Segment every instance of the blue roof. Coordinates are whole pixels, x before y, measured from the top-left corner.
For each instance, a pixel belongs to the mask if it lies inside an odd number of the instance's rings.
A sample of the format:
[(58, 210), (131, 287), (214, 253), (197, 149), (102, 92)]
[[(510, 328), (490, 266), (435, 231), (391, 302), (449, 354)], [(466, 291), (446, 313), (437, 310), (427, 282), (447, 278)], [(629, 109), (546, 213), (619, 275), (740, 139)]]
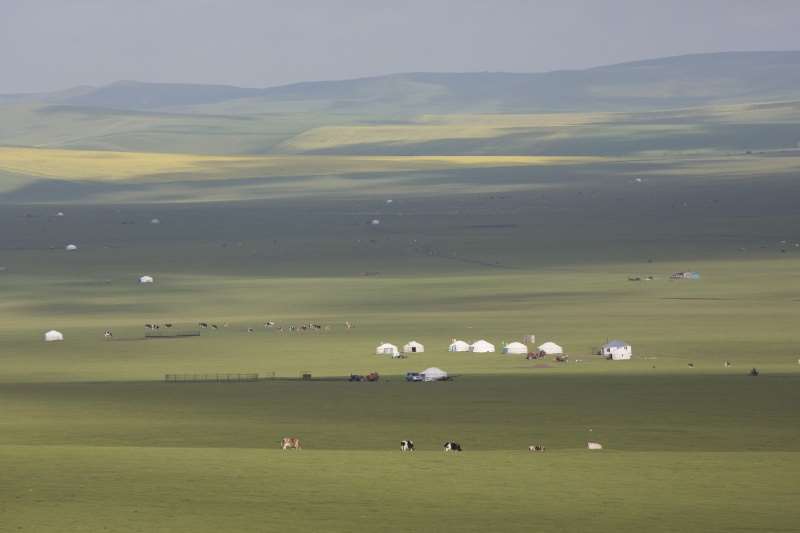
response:
[(610, 341), (603, 346), (606, 347), (626, 347), (629, 345), (623, 341), (619, 340), (612, 340)]

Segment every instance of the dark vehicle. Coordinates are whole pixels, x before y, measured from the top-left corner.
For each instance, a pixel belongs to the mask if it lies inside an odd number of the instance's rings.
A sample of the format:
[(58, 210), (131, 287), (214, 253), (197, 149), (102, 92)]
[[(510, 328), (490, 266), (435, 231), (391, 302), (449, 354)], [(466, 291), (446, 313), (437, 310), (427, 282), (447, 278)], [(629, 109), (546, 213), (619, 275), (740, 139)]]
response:
[(424, 378), (420, 373), (414, 372), (407, 372), (405, 377), (406, 381), (411, 382), (420, 382), (424, 380)]
[(353, 382), (360, 382), (365, 380), (365, 377), (361, 375), (355, 374), (351, 374), (348, 381)]

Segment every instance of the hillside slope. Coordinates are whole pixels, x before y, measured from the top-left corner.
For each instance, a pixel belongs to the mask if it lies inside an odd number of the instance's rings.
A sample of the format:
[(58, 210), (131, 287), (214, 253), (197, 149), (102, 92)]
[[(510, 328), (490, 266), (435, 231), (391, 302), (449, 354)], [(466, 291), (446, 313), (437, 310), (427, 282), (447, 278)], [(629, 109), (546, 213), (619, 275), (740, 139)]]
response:
[[(625, 63), (582, 70), (539, 73), (407, 73), (348, 80), (307, 82), (263, 89), (250, 89), (219, 85), (118, 82), (105, 87), (58, 94), (56, 99), (62, 104), (130, 109), (161, 109), (214, 104), (248, 98), (253, 107), (279, 102), (302, 102), (317, 109), (320, 105), (329, 110), (369, 109), (386, 112), (423, 112), (488, 111), (516, 112), (575, 109), (605, 110), (703, 105), (723, 102), (786, 99), (800, 97), (800, 51), (781, 52), (736, 52), (689, 55)], [(51, 100), (52, 96), (40, 95)]]

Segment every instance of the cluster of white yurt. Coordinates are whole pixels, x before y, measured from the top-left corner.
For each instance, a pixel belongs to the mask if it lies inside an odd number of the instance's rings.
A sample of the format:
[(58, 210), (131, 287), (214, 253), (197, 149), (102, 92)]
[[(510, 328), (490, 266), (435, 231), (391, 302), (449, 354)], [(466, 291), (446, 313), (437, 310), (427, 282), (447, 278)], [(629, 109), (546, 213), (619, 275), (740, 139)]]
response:
[(152, 276), (146, 275), (142, 275), (144, 276), (140, 276), (138, 280), (139, 284), (150, 284), (154, 283), (154, 279)]
[(601, 347), (600, 355), (604, 356), (612, 360), (629, 360), (632, 356), (632, 348), (630, 344), (620, 340), (611, 340)]
[(416, 340), (413, 340), (403, 345), (402, 353), (399, 349), (398, 346), (387, 342), (382, 343), (376, 347), (376, 355), (389, 355), (395, 358), (399, 357), (403, 354), (420, 353), (424, 353), (425, 349), (424, 345)]

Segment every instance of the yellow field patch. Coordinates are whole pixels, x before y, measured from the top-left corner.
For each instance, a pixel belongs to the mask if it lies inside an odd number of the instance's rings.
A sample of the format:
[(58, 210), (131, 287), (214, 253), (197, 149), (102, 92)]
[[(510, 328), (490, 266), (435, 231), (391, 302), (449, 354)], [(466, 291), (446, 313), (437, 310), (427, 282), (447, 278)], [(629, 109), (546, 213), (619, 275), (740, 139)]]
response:
[(311, 156), (291, 155), (269, 156), (213, 156), (186, 154), (49, 149), (0, 147), (0, 172), (51, 179), (116, 181), (137, 179), (176, 180), (194, 180), (257, 177), (318, 176), (358, 173), (400, 172), (454, 168), (578, 164), (607, 161), (609, 159), (596, 157), (529, 156)]

